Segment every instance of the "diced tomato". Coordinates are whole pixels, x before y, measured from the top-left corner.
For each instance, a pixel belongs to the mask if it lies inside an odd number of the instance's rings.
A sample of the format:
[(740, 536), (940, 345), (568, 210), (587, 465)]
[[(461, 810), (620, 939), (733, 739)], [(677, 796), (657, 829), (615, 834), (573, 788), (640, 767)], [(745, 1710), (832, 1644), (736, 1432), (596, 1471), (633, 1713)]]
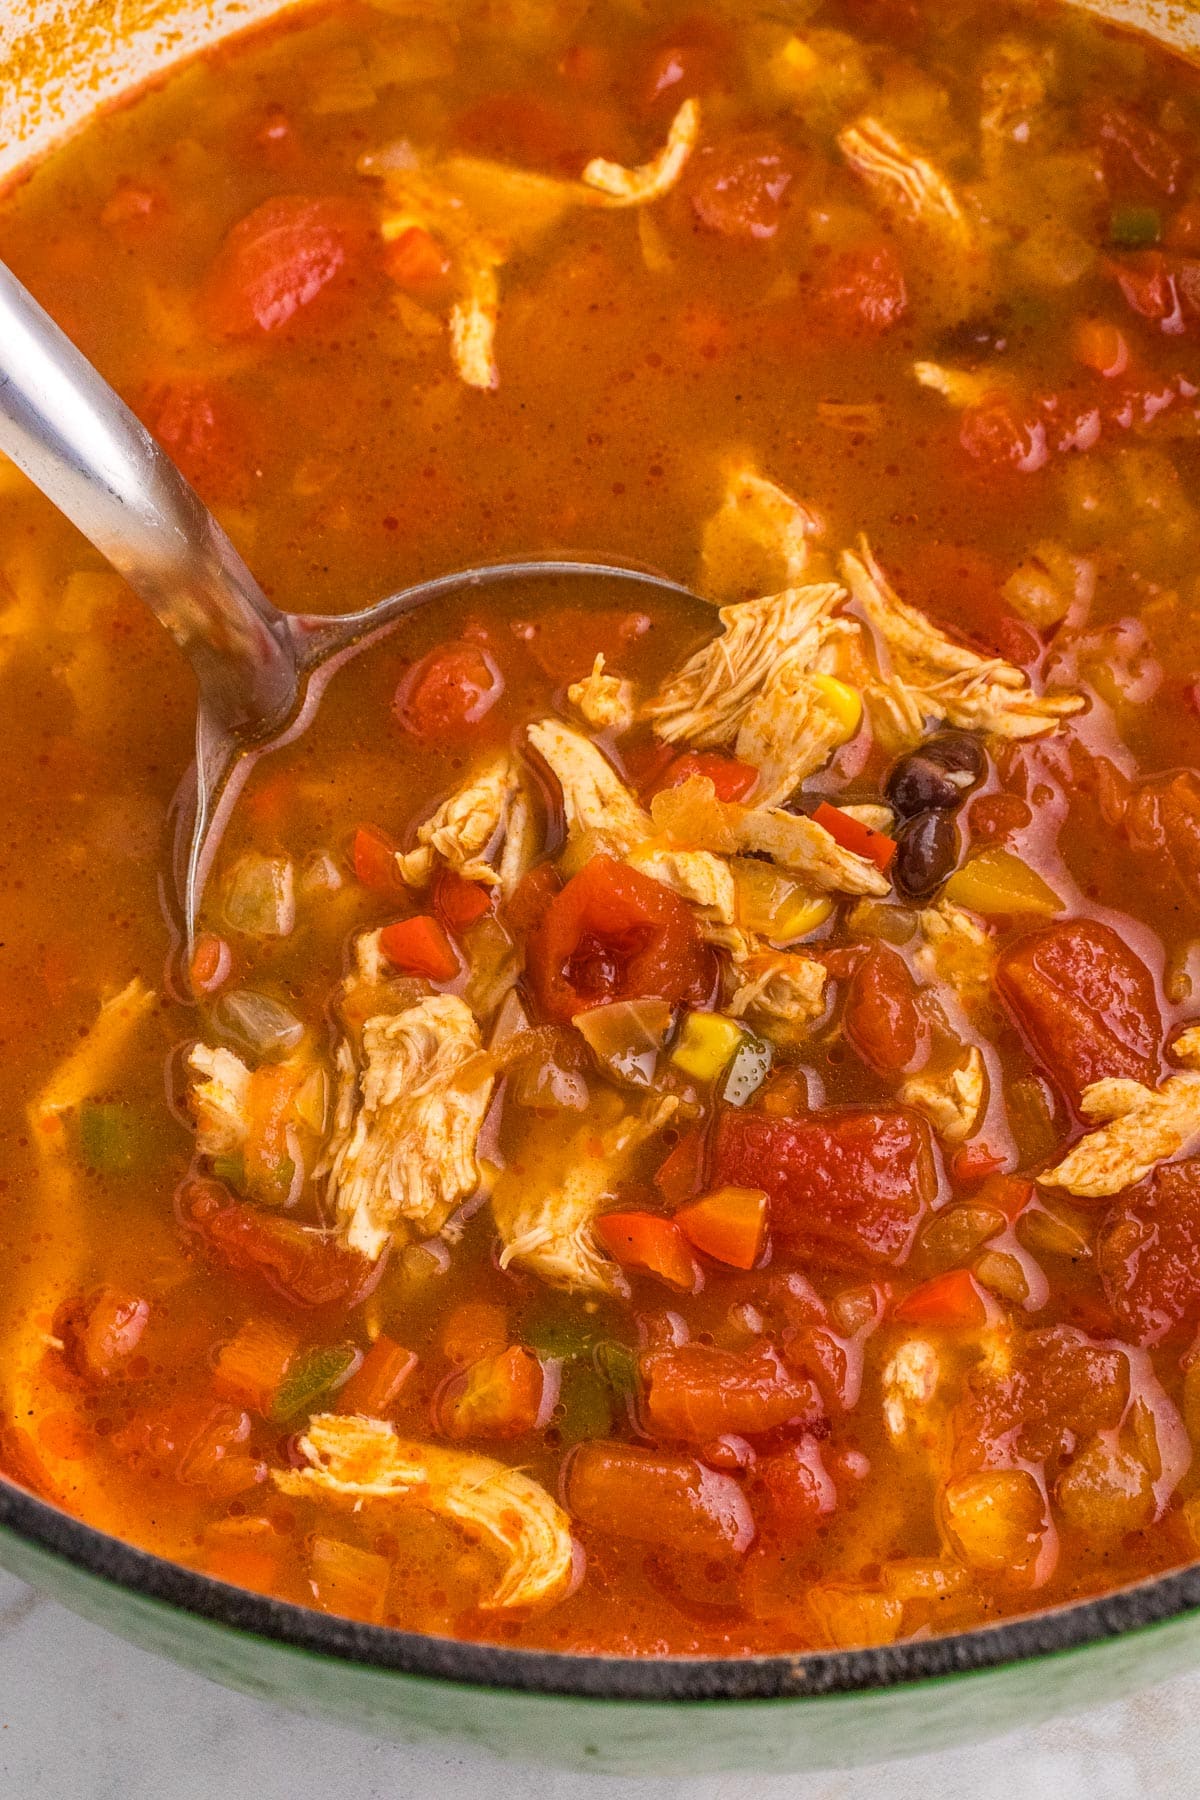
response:
[(524, 640), (534, 662), (550, 680), (560, 685), (583, 679), (592, 671), (597, 655), (602, 654), (610, 671), (621, 667), (630, 650), (653, 626), (648, 613), (615, 609), (563, 607), (544, 611), (529, 622)]
[(90, 1380), (100, 1382), (129, 1374), (131, 1360), (138, 1348), (150, 1317), (150, 1304), (143, 1296), (106, 1284), (85, 1297), (68, 1303), (55, 1319), (56, 1332), (63, 1341), (67, 1358), (76, 1371)]
[(435, 982), (450, 982), (459, 972), (459, 959), (441, 924), (431, 915), (418, 915), (383, 927), (380, 936), (380, 949), (393, 965), (408, 974), (423, 977)]
[(907, 312), (908, 298), (903, 269), (895, 250), (885, 242), (860, 245), (835, 253), (817, 267), (805, 299), (804, 309), (817, 333), (842, 338), (875, 337), (883, 335), (901, 321)]
[(654, 1174), (654, 1184), (669, 1202), (678, 1205), (695, 1195), (703, 1185), (706, 1137), (702, 1127), (696, 1127), (683, 1135)]
[(813, 820), (831, 835), (844, 850), (870, 860), (883, 873), (887, 873), (896, 852), (896, 841), (882, 832), (875, 831), (828, 802), (822, 801), (812, 815)]
[(765, 132), (732, 137), (700, 149), (692, 158), (689, 174), (691, 206), (701, 226), (727, 239), (744, 242), (765, 241), (775, 236), (784, 218), (791, 186), (800, 169), (794, 153)]
[(807, 1437), (781, 1451), (758, 1459), (754, 1467), (751, 1489), (757, 1502), (760, 1495), (767, 1520), (779, 1536), (791, 1538), (807, 1534), (820, 1518), (829, 1516), (836, 1509), (837, 1493), (835, 1483), (823, 1463), (820, 1444), (814, 1437)]
[(479, 724), (505, 691), (502, 673), (490, 652), (475, 642), (445, 645), (429, 654), (408, 671), (397, 688), (393, 704), (394, 715), (403, 729), (424, 741), (435, 742), (463, 735)]
[(381, 1273), (384, 1259), (372, 1264), (367, 1258), (340, 1245), (328, 1232), (305, 1226), (232, 1197), (218, 1183), (193, 1178), (179, 1191), (178, 1208), (181, 1224), (196, 1234), (228, 1269), (264, 1280), (272, 1289), (300, 1307), (354, 1306), (370, 1291)]
[(439, 292), (450, 272), (451, 265), (449, 255), (433, 234), (419, 226), (413, 224), (385, 247), (382, 260), (384, 269), (391, 280), (406, 291), (424, 296)]
[(1016, 795), (1003, 792), (981, 795), (972, 801), (966, 812), (966, 823), (972, 845), (1001, 844), (1033, 823), (1033, 813), (1027, 802)]
[[(760, 1188), (725, 1187), (681, 1209), (675, 1216), (675, 1221), (684, 1235), (695, 1248), (729, 1266), (744, 1270), (752, 1269), (761, 1255), (767, 1229), (768, 1197)], [(656, 1178), (661, 1185), (661, 1168)]]
[(367, 1352), (362, 1362), (338, 1392), (338, 1410), (368, 1417), (386, 1417), (396, 1398), (416, 1367), (418, 1360), (415, 1354), (388, 1336), (380, 1335)]
[(1154, 249), (1105, 258), (1104, 268), (1115, 278), (1128, 307), (1139, 316), (1157, 324), (1169, 334), (1183, 330), (1184, 312), (1178, 280), (1181, 265), (1193, 266), (1193, 260), (1167, 256), (1160, 250)]
[(1097, 1247), (1097, 1261), (1106, 1299), (1121, 1330), (1141, 1345), (1155, 1344), (1170, 1334), (1191, 1337), (1200, 1325), (1200, 1159), (1193, 1158), (1160, 1167), (1144, 1183), (1116, 1200), (1102, 1222)]
[(683, 1234), (673, 1221), (643, 1210), (607, 1213), (597, 1219), (594, 1227), (597, 1238), (610, 1255), (625, 1268), (654, 1276), (682, 1292), (693, 1292), (698, 1284), (699, 1271)]
[(794, 1241), (809, 1242), (837, 1259), (898, 1264), (904, 1261), (937, 1187), (929, 1129), (921, 1118), (901, 1110), (833, 1109), (787, 1118), (726, 1107), (718, 1118), (711, 1177), (718, 1183), (761, 1187), (769, 1194), (772, 1232)]
[(987, 1177), (972, 1198), (972, 1206), (997, 1210), (1011, 1223), (1015, 1223), (1036, 1196), (1035, 1182), (1024, 1176), (995, 1172)]
[(214, 377), (179, 376), (149, 385), (137, 403), (138, 416), (203, 498), (210, 501), (230, 500), (239, 493), (256, 461), (254, 426), (236, 404), (227, 387)]
[(134, 1469), (147, 1465), (168, 1473), (182, 1485), (202, 1488), (212, 1498), (229, 1499), (266, 1479), (266, 1464), (254, 1455), (250, 1445), (252, 1426), (249, 1414), (238, 1407), (202, 1401), (184, 1401), (137, 1417), (113, 1437), (114, 1445)]
[(842, 1020), (844, 1032), (861, 1059), (882, 1076), (914, 1072), (928, 1059), (930, 1039), (929, 1025), (918, 1007), (916, 985), (900, 954), (884, 944), (877, 944), (859, 961), (847, 984)]
[(433, 886), (433, 902), (436, 914), (446, 927), (457, 934), (467, 929), (491, 911), (494, 898), (494, 891), (459, 875), (456, 871), (443, 867), (438, 870)]
[(204, 287), (203, 306), (210, 328), (218, 335), (235, 337), (274, 332), (291, 325), (312, 308), (318, 297), (345, 287), (363, 267), (371, 238), (369, 216), (361, 203), (348, 197), (283, 195), (270, 198), (235, 225), (228, 234), (210, 270)]
[(950, 1159), (950, 1168), (953, 1179), (958, 1183), (969, 1185), (979, 1182), (991, 1174), (1001, 1171), (1007, 1158), (983, 1142), (963, 1144)]
[(541, 1362), (530, 1349), (513, 1345), (497, 1355), (475, 1361), (460, 1375), (453, 1377), (438, 1399), (438, 1414), (441, 1427), (448, 1437), (459, 1440), (477, 1437), (509, 1439), (524, 1435), (538, 1427), (542, 1415), (545, 1378)]
[(675, 756), (646, 791), (648, 797), (654, 793), (679, 786), (696, 775), (711, 781), (718, 799), (722, 801), (741, 801), (751, 793), (758, 781), (758, 769), (733, 757), (714, 752), (688, 752)]
[(1085, 111), (1084, 128), (1101, 147), (1110, 181), (1119, 187), (1139, 178), (1159, 193), (1170, 196), (1178, 191), (1184, 175), (1186, 160), (1182, 145), (1147, 121), (1129, 104), (1106, 97)]
[(385, 833), (375, 826), (361, 826), (355, 832), (352, 844), (351, 857), (355, 877), (364, 886), (376, 893), (392, 897), (407, 891), (400, 875), (396, 860), (398, 845)]
[(512, 931), (521, 937), (529, 933), (540, 923), (552, 899), (562, 890), (563, 882), (553, 863), (545, 862), (528, 871), (520, 880), (513, 892), (503, 906), (503, 916)]
[(485, 1301), (463, 1301), (453, 1308), (443, 1322), (440, 1335), (443, 1350), (450, 1362), (463, 1366), (486, 1357), (498, 1355), (510, 1342), (506, 1309), (498, 1303)]
[(1123, 823), (1133, 848), (1145, 853), (1152, 873), (1157, 870), (1169, 885), (1176, 886), (1193, 906), (1200, 900), (1200, 779), (1193, 770), (1181, 770), (1140, 781), (1132, 790), (1123, 811)]
[(994, 470), (1008, 469), (1024, 474), (1036, 472), (1046, 465), (1049, 455), (1045, 423), (1033, 409), (1007, 394), (997, 393), (965, 408), (959, 420), (959, 443), (972, 460)]
[(1148, 969), (1110, 926), (1085, 919), (1049, 925), (1018, 940), (1000, 955), (997, 974), (998, 987), (1046, 1067), (1076, 1106), (1086, 1086), (1107, 1077), (1125, 1077), (1153, 1084), (1157, 1077), (1162, 1028), (1153, 980)]
[(548, 1018), (565, 1024), (584, 1008), (615, 1000), (654, 996), (674, 1005), (703, 1002), (711, 990), (714, 967), (692, 912), (680, 898), (657, 881), (606, 856), (595, 856), (550, 902), (530, 934), (526, 945), (528, 977), (539, 1007)]
[(599, 1533), (660, 1546), (672, 1553), (719, 1559), (743, 1556), (754, 1540), (754, 1517), (737, 1479), (713, 1470), (691, 1457), (622, 1443), (594, 1441), (578, 1445), (565, 1468), (565, 1498), (572, 1520)]
[(968, 1270), (956, 1269), (938, 1275), (909, 1292), (896, 1304), (893, 1317), (902, 1322), (958, 1330), (976, 1330), (987, 1322), (988, 1306), (984, 1293)]
[(785, 1427), (811, 1428), (825, 1412), (813, 1382), (793, 1374), (771, 1348), (737, 1352), (699, 1343), (690, 1343), (674, 1348), (645, 1352), (640, 1359), (645, 1423), (651, 1434), (701, 1444), (730, 1433), (752, 1437)]
[(1107, 320), (1096, 318), (1081, 318), (1075, 325), (1072, 338), (1074, 354), (1080, 362), (1106, 378), (1114, 378), (1124, 373), (1130, 364), (1130, 352), (1128, 342), (1119, 328)]

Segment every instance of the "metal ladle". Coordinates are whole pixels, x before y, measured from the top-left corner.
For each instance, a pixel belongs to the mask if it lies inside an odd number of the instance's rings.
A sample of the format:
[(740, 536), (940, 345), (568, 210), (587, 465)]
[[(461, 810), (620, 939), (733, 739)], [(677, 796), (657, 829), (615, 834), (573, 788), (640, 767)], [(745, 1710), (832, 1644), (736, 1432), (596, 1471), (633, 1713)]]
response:
[(372, 641), (408, 611), (459, 591), (545, 577), (626, 581), (693, 598), (689, 589), (649, 570), (585, 561), (534, 559), (494, 563), (457, 571), (397, 591), (356, 613), (334, 616), (283, 613), (267, 599), (232, 543), (165, 452), (98, 372), (9, 271), (0, 263), (0, 448), (90, 541), (168, 629), (193, 666), (199, 689), (194, 774), (185, 808), (177, 884), (187, 940), (191, 946), (203, 885), (231, 802), (240, 783), (233, 779), (240, 765), (296, 734), (309, 719), (323, 686), (317, 677)]

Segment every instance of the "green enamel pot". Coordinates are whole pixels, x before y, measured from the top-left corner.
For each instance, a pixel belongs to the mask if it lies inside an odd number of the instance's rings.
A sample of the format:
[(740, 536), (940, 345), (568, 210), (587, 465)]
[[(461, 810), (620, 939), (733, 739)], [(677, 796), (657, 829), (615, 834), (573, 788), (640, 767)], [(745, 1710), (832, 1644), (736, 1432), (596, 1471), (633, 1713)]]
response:
[[(503, 1757), (634, 1775), (845, 1767), (916, 1754), (1000, 1733), (1128, 1693), (1200, 1662), (1200, 1565), (1104, 1597), (968, 1633), (861, 1650), (759, 1658), (614, 1658), (512, 1650), (363, 1625), (255, 1595), (162, 1560), (102, 1534), (0, 1477), (0, 1564), (97, 1624), (232, 1688), (395, 1740), (437, 1739), (485, 1748)], [(138, 7), (119, 7), (114, 0), (0, 0), (0, 183), (103, 106), (222, 37), (287, 9), (277, 0), (140, 0)], [(1157, 0), (1089, 0), (1090, 8), (1193, 52), (1200, 50), (1200, 0), (1177, 6)]]

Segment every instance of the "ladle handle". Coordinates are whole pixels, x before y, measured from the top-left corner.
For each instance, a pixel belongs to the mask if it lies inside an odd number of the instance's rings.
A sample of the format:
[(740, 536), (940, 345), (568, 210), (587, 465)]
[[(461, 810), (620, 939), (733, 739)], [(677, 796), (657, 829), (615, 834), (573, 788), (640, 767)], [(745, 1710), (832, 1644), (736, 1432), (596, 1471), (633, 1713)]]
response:
[(228, 730), (249, 735), (278, 723), (294, 706), (297, 688), (296, 659), (286, 619), (265, 597), (229, 539), (166, 454), (104, 379), (9, 271), (0, 262), (0, 448), (83, 533), (152, 610), (192, 661), (207, 707)]

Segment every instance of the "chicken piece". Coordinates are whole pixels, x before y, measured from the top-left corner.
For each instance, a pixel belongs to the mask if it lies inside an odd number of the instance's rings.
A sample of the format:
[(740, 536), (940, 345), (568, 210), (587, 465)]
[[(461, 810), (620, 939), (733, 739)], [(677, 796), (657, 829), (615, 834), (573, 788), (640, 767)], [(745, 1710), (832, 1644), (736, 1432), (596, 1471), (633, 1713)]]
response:
[(1156, 1091), (1136, 1080), (1117, 1077), (1094, 1082), (1084, 1090), (1079, 1109), (1088, 1122), (1099, 1121), (1099, 1128), (1085, 1135), (1059, 1164), (1036, 1177), (1040, 1185), (1063, 1188), (1074, 1196), (1094, 1198), (1113, 1195), (1142, 1181), (1158, 1163), (1174, 1156), (1200, 1138), (1200, 1025), (1182, 1032), (1170, 1051), (1185, 1071), (1168, 1077)]
[(687, 100), (675, 114), (663, 150), (648, 163), (632, 170), (597, 158), (587, 165), (580, 181), (562, 180), (479, 158), (461, 156), (430, 162), (404, 141), (359, 158), (358, 172), (383, 181), (386, 198), (379, 225), (384, 241), (393, 241), (415, 226), (433, 234), (450, 256), (457, 293), (450, 312), (450, 346), (455, 368), (465, 384), (484, 392), (496, 389), (499, 379), (494, 347), (499, 308), (499, 269), (530, 250), (572, 210), (589, 207), (615, 208), (645, 205), (663, 196), (677, 182), (698, 138), (701, 118), (696, 100)]
[(640, 206), (662, 198), (676, 185), (698, 141), (700, 126), (700, 108), (695, 98), (683, 103), (673, 118), (665, 145), (657, 155), (646, 163), (630, 169), (602, 158), (593, 159), (585, 167), (582, 178), (584, 184), (604, 197), (605, 203), (616, 206)]
[(754, 796), (758, 805), (775, 805), (787, 799), (806, 778), (824, 766), (834, 751), (847, 737), (847, 729), (820, 680), (805, 670), (797, 657), (782, 665), (752, 703), (742, 723), (735, 744), (736, 756), (760, 772)]
[(252, 1072), (232, 1051), (196, 1043), (188, 1057), (188, 1068), (199, 1078), (190, 1089), (189, 1101), (197, 1129), (197, 1151), (204, 1158), (223, 1158), (239, 1153), (250, 1129), (249, 1102)]
[(827, 971), (821, 962), (794, 952), (779, 951), (752, 940), (742, 947), (731, 947), (731, 964), (735, 985), (725, 1008), (732, 1017), (746, 1018), (760, 1034), (781, 1047), (791, 1047), (803, 1040), (810, 1026), (824, 1011)]
[(578, 731), (556, 719), (547, 718), (528, 727), (528, 741), (554, 774), (562, 791), (564, 816), (569, 836), (590, 832), (619, 858), (654, 833), (650, 818), (596, 746)]
[(694, 776), (677, 787), (660, 791), (652, 800), (651, 811), (655, 829), (680, 846), (710, 850), (722, 855), (765, 854), (784, 870), (796, 874), (818, 890), (881, 896), (890, 891), (890, 884), (872, 862), (842, 848), (825, 829), (811, 819), (775, 808), (750, 806), (718, 800), (711, 780)]
[(998, 40), (985, 55), (980, 70), (982, 105), (980, 120), (981, 146), (984, 169), (990, 174), (999, 173), (1013, 151), (1027, 151), (1046, 107), (1047, 96), (1055, 71), (1055, 54), (1052, 47), (1032, 44), (1011, 35)]
[(629, 680), (605, 673), (605, 657), (601, 651), (596, 657), (592, 670), (586, 678), (568, 686), (568, 698), (593, 728), (610, 730), (619, 735), (629, 730), (635, 718), (633, 685)]
[(39, 1149), (53, 1149), (65, 1146), (65, 1115), (72, 1113), (85, 1101), (109, 1088), (117, 1077), (130, 1040), (155, 1003), (156, 995), (135, 976), (121, 991), (103, 1003), (91, 1028), (56, 1070), (28, 1111)]
[(504, 886), (496, 863), (503, 851), (509, 826), (519, 802), (527, 808), (516, 758), (506, 752), (475, 773), (466, 784), (446, 799), (418, 829), (416, 849), (396, 855), (397, 868), (404, 883), (417, 889), (428, 885), (439, 861), (465, 878), (489, 886)]
[(1086, 704), (1082, 694), (1036, 695), (1025, 673), (998, 657), (985, 658), (945, 637), (919, 610), (903, 602), (886, 581), (864, 538), (858, 553), (844, 552), (841, 568), (853, 596), (882, 643), (892, 668), (882, 683), (887, 699), (921, 736), (926, 719), (945, 719), (964, 729), (982, 729), (1014, 740), (1043, 735)]
[(980, 404), (989, 396), (1005, 389), (1009, 384), (1006, 375), (984, 369), (973, 371), (960, 369), (930, 361), (919, 361), (913, 364), (913, 373), (919, 384), (939, 394), (953, 406), (962, 409)]
[(996, 952), (988, 933), (971, 914), (942, 897), (933, 906), (920, 911), (917, 921), (922, 940), (914, 955), (918, 969), (931, 983), (943, 982), (950, 987), (968, 1012), (976, 1012), (990, 1004), (995, 976)]
[(630, 851), (625, 860), (629, 866), (658, 881), (692, 905), (702, 919), (720, 925), (731, 925), (735, 915), (736, 889), (732, 871), (723, 859), (704, 851), (691, 851), (664, 847), (650, 841)]
[(876, 119), (865, 115), (839, 133), (836, 141), (847, 163), (878, 196), (912, 224), (925, 230), (947, 254), (961, 258), (976, 249), (976, 235), (952, 189), (937, 169), (894, 136)]
[(701, 593), (719, 602), (741, 600), (753, 595), (772, 594), (799, 583), (810, 560), (810, 541), (823, 533), (823, 520), (814, 512), (747, 464), (731, 471), (721, 505), (704, 526), (697, 586)]
[(563, 1144), (558, 1120), (547, 1131), (544, 1146), (525, 1149), (521, 1174), (506, 1170), (498, 1179), (490, 1201), (502, 1244), (500, 1267), (515, 1265), (531, 1272), (553, 1287), (624, 1295), (629, 1290), (619, 1266), (600, 1251), (594, 1239), (594, 1221), (612, 1199), (635, 1150), (664, 1124), (676, 1109), (677, 1100), (669, 1095), (641, 1114), (627, 1114), (601, 1132), (590, 1122)]
[(754, 703), (783, 669), (811, 670), (823, 646), (839, 632), (832, 609), (847, 596), (840, 584), (826, 583), (797, 588), (720, 609), (721, 634), (695, 654), (643, 709), (659, 737), (668, 742), (685, 741), (699, 747), (722, 745), (732, 740)]
[(427, 1236), (439, 1231), (455, 1206), (478, 1186), (479, 1174), (475, 1150), (494, 1084), (493, 1066), (483, 1053), (478, 1027), (468, 1007), (454, 995), (434, 994), (394, 1014), (369, 1017), (362, 1027), (360, 1060), (346, 1039), (337, 1050), (338, 1087), (333, 1134), (317, 1172), (329, 1175), (329, 1191), (343, 1243), (375, 1261), (406, 1225)]
[(898, 1098), (925, 1116), (945, 1143), (955, 1146), (968, 1138), (977, 1127), (985, 1112), (987, 1096), (986, 1066), (978, 1046), (968, 1046), (962, 1061), (948, 1071), (936, 1072), (927, 1071), (911, 1076), (899, 1089)]
[(365, 1501), (405, 1502), (453, 1521), (469, 1538), (495, 1550), (505, 1563), (501, 1580), (481, 1605), (488, 1610), (549, 1605), (566, 1595), (574, 1578), (575, 1550), (567, 1516), (541, 1484), (519, 1470), (474, 1451), (402, 1439), (385, 1420), (327, 1413), (313, 1417), (299, 1445), (309, 1467), (273, 1471), (273, 1479), (282, 1492), (296, 1499), (349, 1501), (356, 1509)]
[(904, 1340), (892, 1354), (882, 1372), (883, 1416), (889, 1437), (896, 1448), (932, 1449), (938, 1434), (938, 1422), (932, 1410), (941, 1379), (941, 1362), (935, 1346), (925, 1338), (913, 1337)]

